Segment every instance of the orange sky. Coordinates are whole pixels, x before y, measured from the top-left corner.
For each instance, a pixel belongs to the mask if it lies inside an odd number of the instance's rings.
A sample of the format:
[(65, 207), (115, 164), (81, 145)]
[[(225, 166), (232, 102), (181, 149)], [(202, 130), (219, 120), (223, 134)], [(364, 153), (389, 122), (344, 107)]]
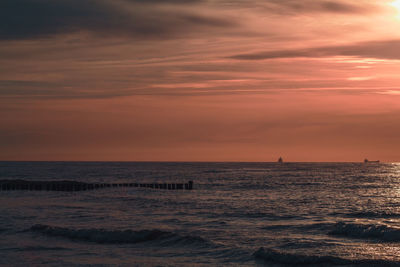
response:
[(4, 0), (0, 5), (0, 160), (33, 160), (214, 161), (276, 161), (280, 155), (287, 161), (361, 161), (365, 158), (391, 162), (400, 161), (400, 32), (400, 1), (362, 0), (358, 1), (292, 0), (187, 0), (153, 0), (144, 2), (139, 0), (101, 0), (94, 2), (87, 0)]

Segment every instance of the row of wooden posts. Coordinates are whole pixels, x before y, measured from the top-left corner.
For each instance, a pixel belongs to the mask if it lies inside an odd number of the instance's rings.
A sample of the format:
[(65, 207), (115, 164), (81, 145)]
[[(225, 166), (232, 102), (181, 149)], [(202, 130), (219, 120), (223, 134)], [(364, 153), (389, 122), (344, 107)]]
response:
[(0, 191), (20, 190), (41, 191), (84, 191), (107, 188), (131, 187), (150, 188), (154, 189), (177, 190), (193, 190), (193, 181), (189, 181), (188, 183), (87, 183), (72, 181), (36, 181), (14, 180), (0, 180)]

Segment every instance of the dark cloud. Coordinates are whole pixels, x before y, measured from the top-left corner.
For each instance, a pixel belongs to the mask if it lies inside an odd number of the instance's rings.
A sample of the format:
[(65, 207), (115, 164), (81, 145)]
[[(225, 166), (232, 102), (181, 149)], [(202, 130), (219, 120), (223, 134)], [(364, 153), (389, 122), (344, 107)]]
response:
[[(170, 38), (180, 34), (212, 27), (231, 27), (234, 23), (220, 18), (202, 15), (182, 9), (162, 8), (156, 4), (162, 1), (152, 0), (144, 4), (138, 0), (123, 1), (117, 0), (38, 0), (1, 0), (0, 5), (0, 40), (33, 39), (47, 37), (54, 35), (84, 31), (99, 35), (124, 36), (139, 38)], [(177, 4), (184, 1), (174, 0), (163, 2)], [(199, 1), (192, 0), (188, 2), (195, 3)]]
[(324, 1), (326, 2), (322, 2), (320, 7), (322, 10), (331, 11), (329, 12), (348, 13), (356, 13), (366, 11), (365, 7), (364, 7), (360, 5), (356, 5), (344, 3), (329, 1)]
[(0, 98), (13, 98), (36, 99), (88, 99), (111, 98), (132, 95), (136, 92), (130, 90), (115, 88), (112, 90), (91, 88), (93, 89), (69, 88), (65, 90), (64, 85), (54, 82), (21, 81), (17, 80), (0, 80)]
[(157, 3), (160, 4), (191, 4), (196, 3), (205, 2), (205, 0), (125, 0), (125, 1), (134, 3), (151, 4)]
[(369, 6), (362, 3), (357, 4), (340, 1), (332, 1), (310, 0), (305, 0), (301, 1), (293, 0), (270, 0), (271, 4), (275, 5), (275, 8), (282, 12), (321, 12), (344, 13), (363, 13), (369, 10)]
[(191, 32), (207, 31), (211, 28), (226, 28), (236, 25), (236, 20), (220, 16), (213, 16), (197, 13), (198, 7), (213, 8), (215, 12), (227, 6), (235, 9), (240, 7), (257, 8), (265, 12), (293, 15), (312, 12), (357, 13), (365, 13), (376, 9), (376, 7), (361, 1), (356, 3), (352, 2), (321, 0), (267, 0), (263, 1), (249, 0), (218, 0), (214, 1), (200, 0), (0, 0), (0, 40), (35, 39), (49, 37), (56, 35), (82, 31), (103, 36), (125, 36), (137, 38), (171, 38)]
[(321, 12), (347, 14), (360, 14), (370, 12), (376, 12), (377, 8), (375, 5), (361, 1), (343, 1), (337, 0), (335, 1), (329, 0), (267, 0), (263, 1), (255, 0), (221, 0), (216, 3), (227, 5), (225, 6), (237, 7), (254, 8), (262, 10), (263, 12), (267, 12), (281, 14), (293, 15), (307, 13)]
[(230, 58), (241, 60), (261, 60), (281, 58), (299, 58), (301, 57), (314, 58), (330, 56), (349, 56), (364, 57), (380, 59), (400, 60), (400, 40), (390, 40), (386, 41), (379, 41), (359, 43), (354, 45), (332, 46), (319, 47), (304, 49), (282, 50), (270, 51), (235, 55)]

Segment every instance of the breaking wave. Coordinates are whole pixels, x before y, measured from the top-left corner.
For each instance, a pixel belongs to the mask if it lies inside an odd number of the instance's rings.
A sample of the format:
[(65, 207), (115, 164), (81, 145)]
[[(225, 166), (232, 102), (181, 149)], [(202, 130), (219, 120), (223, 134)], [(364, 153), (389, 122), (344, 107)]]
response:
[(340, 222), (335, 224), (333, 230), (328, 233), (331, 235), (335, 235), (351, 237), (355, 238), (370, 239), (376, 239), (381, 241), (390, 242), (400, 242), (400, 228), (392, 227), (387, 225), (379, 224), (357, 224)]
[(48, 236), (69, 238), (73, 240), (86, 241), (104, 244), (115, 244), (128, 243), (132, 244), (152, 241), (156, 241), (166, 245), (174, 244), (187, 245), (196, 245), (207, 246), (213, 244), (209, 241), (197, 236), (181, 235), (172, 232), (157, 230), (142, 230), (138, 231), (128, 230), (110, 230), (91, 228), (93, 229), (75, 229), (38, 224), (31, 227), (29, 231), (37, 232)]
[(304, 254), (294, 254), (282, 252), (272, 249), (267, 249), (261, 248), (252, 255), (257, 259), (260, 259), (269, 262), (288, 265), (352, 265), (380, 266), (399, 266), (400, 263), (392, 261), (383, 260), (367, 259), (347, 259), (334, 256), (302, 255)]

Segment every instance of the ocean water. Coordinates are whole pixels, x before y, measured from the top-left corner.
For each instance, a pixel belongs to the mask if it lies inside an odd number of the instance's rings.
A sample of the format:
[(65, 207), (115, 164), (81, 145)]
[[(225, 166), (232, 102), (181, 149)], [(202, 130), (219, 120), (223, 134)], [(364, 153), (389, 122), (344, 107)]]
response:
[(87, 182), (181, 182), (194, 181), (194, 190), (175, 191), (143, 188), (109, 188), (91, 191), (75, 192), (27, 191), (0, 191), (0, 265), (5, 266), (290, 266), (295, 265), (332, 266), (400, 266), (400, 164), (352, 163), (209, 163), (91, 162), (0, 162), (0, 179), (51, 180), (73, 180)]

